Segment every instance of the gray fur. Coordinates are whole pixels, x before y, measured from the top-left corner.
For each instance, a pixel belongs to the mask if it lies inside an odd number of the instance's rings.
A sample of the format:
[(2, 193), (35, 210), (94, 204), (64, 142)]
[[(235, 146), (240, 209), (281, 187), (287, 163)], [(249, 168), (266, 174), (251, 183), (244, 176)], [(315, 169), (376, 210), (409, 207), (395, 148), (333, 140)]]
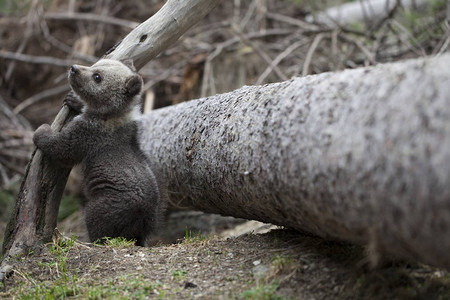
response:
[[(69, 74), (69, 80), (74, 92), (69, 94), (65, 101), (73, 110), (82, 112), (60, 132), (53, 132), (48, 124), (39, 127), (34, 134), (33, 140), (38, 148), (51, 158), (66, 166), (72, 166), (81, 162), (84, 176), (83, 188), (86, 199), (85, 208), (85, 218), (90, 240), (94, 241), (106, 237), (123, 237), (136, 240), (136, 245), (146, 245), (151, 234), (155, 231), (165, 205), (165, 198), (146, 158), (140, 150), (137, 140), (137, 126), (136, 119), (140, 114), (142, 78), (135, 72), (134, 68), (117, 61), (104, 59), (89, 67), (73, 65)], [(97, 83), (98, 75), (102, 79)]]

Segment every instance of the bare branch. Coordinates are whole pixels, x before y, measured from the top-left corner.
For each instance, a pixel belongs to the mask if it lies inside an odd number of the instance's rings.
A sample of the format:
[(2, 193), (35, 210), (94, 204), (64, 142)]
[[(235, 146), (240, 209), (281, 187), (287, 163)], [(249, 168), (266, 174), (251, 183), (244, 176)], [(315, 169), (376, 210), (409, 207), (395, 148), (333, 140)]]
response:
[(108, 24), (115, 25), (127, 28), (132, 29), (139, 25), (139, 23), (118, 18), (90, 13), (61, 12), (51, 12), (43, 14), (46, 19), (64, 21), (70, 20), (83, 21), (96, 22)]
[(25, 100), (15, 107), (13, 111), (17, 114), (21, 112), (28, 107), (38, 102), (43, 99), (60, 94), (67, 92), (70, 90), (70, 86), (67, 84), (65, 84), (60, 86), (46, 90), (35, 95)]
[(295, 50), (306, 43), (304, 40), (300, 40), (292, 44), (278, 55), (266, 69), (259, 77), (255, 83), (255, 85), (257, 85), (262, 84), (265, 78), (272, 72), (274, 67), (278, 65), (283, 59), (289, 55)]
[(364, 46), (360, 40), (356, 39), (353, 38), (348, 35), (344, 34), (338, 35), (338, 37), (350, 43), (352, 43), (359, 48), (362, 52), (367, 58), (371, 65), (372, 64), (376, 64), (376, 61), (375, 56), (368, 48)]
[(318, 34), (314, 39), (306, 55), (306, 57), (303, 66), (302, 75), (305, 76), (309, 73), (309, 67), (311, 63), (314, 53), (319, 44), (325, 36), (322, 32), (321, 34)]
[[(212, 53), (210, 53), (206, 59), (205, 64), (202, 81), (200, 97), (204, 97), (207, 95), (208, 85), (208, 81), (214, 81), (211, 75), (212, 73), (212, 68), (211, 63), (217, 56), (221, 54), (223, 50), (228, 48), (237, 43), (241, 40), (240, 37), (233, 37), (217, 45)], [(256, 32), (251, 32), (243, 37), (248, 40), (252, 39), (265, 37), (272, 36), (281, 36), (288, 35), (293, 33), (293, 29), (274, 29), (270, 30), (263, 30)], [(211, 90), (215, 89), (211, 84)], [(270, 57), (268, 60), (270, 61)]]
[(7, 59), (19, 61), (28, 63), (37, 64), (46, 64), (55, 65), (61, 67), (67, 67), (75, 63), (75, 61), (73, 60), (69, 60), (59, 59), (54, 57), (44, 56), (35, 56), (23, 54), (17, 52), (13, 52), (2, 50), (0, 50), (0, 57)]
[(177, 40), (185, 32), (185, 28), (189, 28), (203, 18), (218, 2), (218, 0), (202, 0), (176, 1), (172, 0), (167, 2), (153, 17), (142, 23), (131, 32), (111, 51), (106, 55), (106, 58), (115, 59), (125, 58), (132, 58), (137, 69), (141, 68), (149, 61), (166, 48)]
[(305, 29), (309, 31), (319, 31), (324, 30), (319, 27), (319, 26), (306, 22), (302, 20), (283, 15), (276, 13), (267, 13), (267, 17), (271, 19), (289, 24), (296, 26), (300, 28)]
[(73, 48), (67, 45), (60, 41), (50, 34), (50, 31), (47, 24), (43, 19), (41, 23), (40, 23), (43, 34), (45, 39), (51, 44), (61, 50), (67, 53), (72, 55), (73, 57), (78, 58), (85, 61), (86, 62), (93, 63), (98, 60), (98, 58), (93, 56), (87, 55), (74, 51)]
[(234, 24), (232, 27), (233, 31), (237, 34), (241, 41), (252, 48), (269, 66), (273, 66), (274, 71), (281, 80), (288, 80), (288, 78), (277, 66), (269, 56), (268, 54), (264, 52), (261, 48), (255, 45), (251, 40), (246, 37), (238, 27)]

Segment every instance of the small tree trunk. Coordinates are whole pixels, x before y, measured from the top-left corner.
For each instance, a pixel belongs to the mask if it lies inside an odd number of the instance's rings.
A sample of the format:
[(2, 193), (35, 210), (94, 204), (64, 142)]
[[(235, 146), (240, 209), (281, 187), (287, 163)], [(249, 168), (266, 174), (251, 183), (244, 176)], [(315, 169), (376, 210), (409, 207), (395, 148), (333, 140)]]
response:
[[(51, 241), (52, 235), (57, 222), (57, 216), (61, 198), (70, 170), (67, 168), (62, 168), (54, 164), (44, 156), (40, 150), (35, 150), (29, 163), (19, 192), (13, 213), (6, 228), (2, 251), (3, 254), (16, 255), (38, 245), (43, 242)], [(63, 107), (55, 119), (52, 125), (52, 129), (60, 131), (66, 119), (69, 120), (73, 117), (69, 112), (68, 107)]]
[(369, 245), (375, 261), (379, 253), (386, 252), (441, 267), (450, 268), (450, 71), (450, 54), (432, 59), (421, 59), (293, 79), (285, 82), (261, 86), (247, 86), (233, 92), (193, 101), (154, 111), (142, 118), (140, 133), (141, 145), (156, 169), (165, 174), (172, 202), (207, 212), (263, 221), (310, 232), (326, 238), (339, 239)]
[[(50, 241), (56, 224), (58, 210), (62, 194), (70, 169), (65, 169), (53, 164), (42, 155), (41, 151), (36, 150), (29, 163), (16, 203), (14, 211), (6, 229), (2, 252), (6, 257), (16, 255), (43, 242)], [(105, 57), (118, 60), (133, 59), (137, 69), (141, 68), (150, 60), (174, 42), (193, 25), (203, 18), (218, 2), (218, 0), (169, 0), (156, 14), (129, 33), (122, 42), (108, 52)], [(63, 106), (52, 126), (55, 130), (60, 130), (65, 122), (73, 117), (67, 107)]]

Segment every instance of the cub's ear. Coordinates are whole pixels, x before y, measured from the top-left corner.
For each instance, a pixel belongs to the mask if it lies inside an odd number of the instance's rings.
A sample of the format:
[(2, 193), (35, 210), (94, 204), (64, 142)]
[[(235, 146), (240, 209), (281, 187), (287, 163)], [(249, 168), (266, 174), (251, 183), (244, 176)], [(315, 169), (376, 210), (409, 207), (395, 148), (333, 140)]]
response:
[(139, 75), (135, 74), (134, 74), (127, 79), (125, 87), (126, 91), (125, 89), (126, 94), (132, 97), (140, 93), (143, 85), (143, 81), (141, 77)]
[(128, 67), (134, 72), (136, 72), (136, 68), (135, 67), (132, 59), (124, 59), (126, 60), (122, 60), (121, 62)]

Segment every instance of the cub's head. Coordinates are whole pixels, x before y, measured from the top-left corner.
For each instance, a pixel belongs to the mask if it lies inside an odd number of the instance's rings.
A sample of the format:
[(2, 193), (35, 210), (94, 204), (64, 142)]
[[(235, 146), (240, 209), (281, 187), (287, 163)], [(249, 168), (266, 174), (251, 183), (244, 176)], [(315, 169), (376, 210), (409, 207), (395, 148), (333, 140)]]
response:
[(140, 103), (140, 95), (143, 83), (142, 78), (137, 74), (135, 69), (131, 60), (121, 62), (116, 60), (102, 59), (90, 67), (74, 65), (70, 68), (68, 77), (70, 85), (75, 92), (86, 104), (86, 111), (97, 113), (106, 117), (120, 115), (127, 112)]

